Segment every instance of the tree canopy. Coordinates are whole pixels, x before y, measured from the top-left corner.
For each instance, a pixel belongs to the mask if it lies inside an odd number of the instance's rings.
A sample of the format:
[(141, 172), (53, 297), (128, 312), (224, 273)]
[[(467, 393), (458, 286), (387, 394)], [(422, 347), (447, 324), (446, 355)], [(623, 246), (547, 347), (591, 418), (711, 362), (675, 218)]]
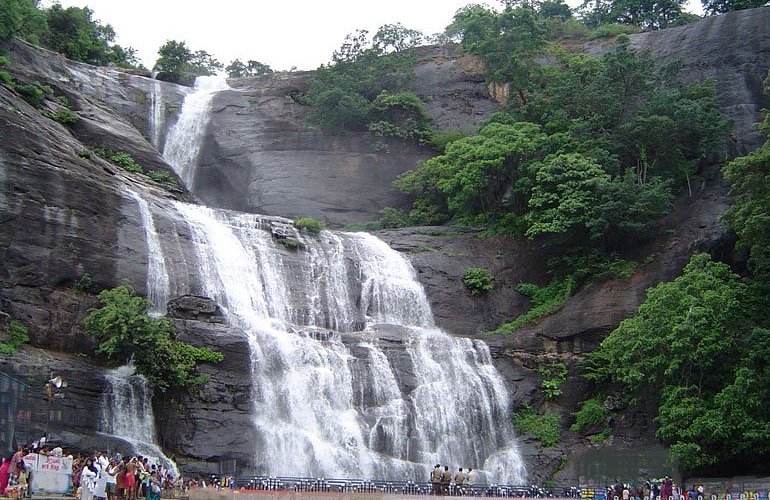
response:
[(245, 64), (237, 58), (229, 63), (225, 68), (224, 68), (230, 78), (254, 76), (272, 74), (273, 72), (269, 65), (253, 60), (248, 60)]
[(139, 66), (134, 49), (121, 46), (115, 43), (116, 34), (112, 27), (93, 18), (93, 12), (88, 8), (72, 7), (64, 8), (57, 3), (46, 9), (40, 9), (37, 1), (29, 0), (10, 0), (0, 3), (0, 44), (17, 36), (63, 54), (70, 59), (96, 65), (114, 64), (122, 67), (131, 68)]
[(333, 54), (331, 63), (316, 70), (307, 93), (302, 97), (302, 101), (312, 106), (311, 119), (324, 130), (335, 133), (346, 131), (369, 131), (378, 136), (395, 136), (405, 139), (422, 141), (428, 139), (428, 119), (420, 98), (405, 89), (413, 76), (413, 67), (416, 60), (415, 55), (406, 49), (414, 47), (422, 40), (422, 33), (397, 25), (383, 25), (372, 38), (366, 30), (359, 30), (347, 36), (340, 47)]
[(560, 53), (558, 63), (542, 70), (526, 103), (515, 102), (508, 111), (495, 114), (476, 134), (447, 144), (443, 153), (424, 162), (420, 167), (401, 176), (394, 185), (416, 197), (410, 216), (415, 223), (437, 224), (449, 221), (486, 225), (489, 231), (525, 236), (541, 241), (556, 253), (595, 254), (597, 250), (608, 255), (655, 234), (658, 219), (667, 213), (675, 190), (684, 188), (700, 163), (720, 149), (730, 124), (718, 113), (713, 86), (709, 83), (685, 84), (674, 77), (676, 67), (655, 67), (649, 55), (636, 53), (625, 44), (601, 57)]
[(157, 72), (156, 79), (188, 86), (192, 86), (197, 76), (213, 75), (224, 68), (223, 64), (218, 61), (210, 54), (204, 50), (191, 51), (184, 41), (168, 40), (158, 51), (159, 56), (152, 70)]

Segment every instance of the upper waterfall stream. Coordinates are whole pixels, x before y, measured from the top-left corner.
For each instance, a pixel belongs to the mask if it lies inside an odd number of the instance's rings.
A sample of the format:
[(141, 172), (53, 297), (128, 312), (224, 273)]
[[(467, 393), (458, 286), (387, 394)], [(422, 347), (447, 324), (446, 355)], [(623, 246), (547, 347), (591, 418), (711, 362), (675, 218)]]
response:
[[(180, 242), (155, 233), (152, 217), (167, 217), (176, 234), (188, 233), (194, 262), (179, 270), (175, 259), (151, 257), (147, 280), (149, 297), (159, 300), (169, 293), (202, 293), (219, 303), (229, 323), (245, 331), (251, 347), (255, 467), (263, 474), (326, 477), (427, 480), (429, 469), (437, 463), (482, 469), (488, 480), (503, 483), (521, 483), (526, 476), (512, 429), (509, 394), (483, 341), (452, 337), (435, 327), (429, 304), (408, 260), (371, 234), (324, 231), (315, 236), (293, 229), (291, 221), (162, 200), (147, 201), (130, 196), (141, 212), (150, 253), (169, 251)], [(209, 112), (198, 104), (188, 106), (188, 100), (211, 99), (211, 92), (197, 88), (186, 100), (176, 127), (167, 137), (164, 152), (187, 151), (187, 160), (166, 157), (189, 186), (195, 161)], [(286, 248), (272, 230), (277, 227), (300, 243), (297, 249)], [(182, 123), (196, 134), (176, 133)], [(150, 243), (153, 234), (159, 237), (159, 243)]]

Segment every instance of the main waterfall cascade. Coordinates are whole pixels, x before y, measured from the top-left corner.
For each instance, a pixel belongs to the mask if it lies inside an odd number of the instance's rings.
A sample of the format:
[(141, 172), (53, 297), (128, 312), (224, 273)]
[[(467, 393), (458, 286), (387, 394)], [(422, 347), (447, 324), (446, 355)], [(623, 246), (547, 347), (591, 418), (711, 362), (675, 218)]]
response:
[(177, 478), (179, 474), (175, 464), (165, 456), (155, 440), (155, 426), (151, 403), (151, 397), (152, 393), (147, 380), (142, 376), (136, 373), (132, 363), (107, 371), (105, 378), (110, 388), (103, 396), (101, 423), (101, 432), (114, 436), (130, 443), (135, 453), (158, 461)]
[[(254, 423), (257, 437), (254, 462), (263, 474), (424, 480), (435, 463), (482, 469), (488, 481), (515, 483), (525, 480), (525, 471), (513, 434), (508, 393), (483, 341), (451, 337), (435, 327), (427, 299), (408, 260), (371, 234), (324, 231), (314, 236), (299, 232), (286, 220), (161, 200), (149, 204), (136, 200), (141, 212), (151, 210), (145, 222), (149, 253), (163, 252), (164, 237), (157, 246), (149, 242), (154, 230), (147, 229), (154, 216), (176, 219), (176, 233), (189, 232), (195, 258), (195, 269), (167, 269), (168, 280), (175, 294), (194, 291), (209, 296), (219, 304), (229, 322), (247, 332), (251, 349)], [(210, 89), (199, 87), (186, 98), (181, 117), (166, 139), (165, 152), (186, 149), (194, 163), (207, 119), (208, 110), (186, 102), (212, 98)], [(160, 298), (166, 292), (149, 290), (163, 281), (152, 274), (164, 272), (159, 265), (148, 269), (148, 296)], [(175, 158), (169, 160), (183, 180), (194, 167)], [(185, 137), (175, 130), (182, 126), (196, 130), (196, 143), (178, 144)], [(287, 232), (301, 247), (290, 251), (279, 240)]]

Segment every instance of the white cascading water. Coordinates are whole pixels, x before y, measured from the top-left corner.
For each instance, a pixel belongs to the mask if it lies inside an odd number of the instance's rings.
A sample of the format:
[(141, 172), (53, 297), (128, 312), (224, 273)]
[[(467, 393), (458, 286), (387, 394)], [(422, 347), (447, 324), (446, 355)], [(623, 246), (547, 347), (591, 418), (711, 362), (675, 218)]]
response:
[(130, 188), (125, 188), (128, 195), (137, 204), (145, 232), (146, 242), (148, 249), (148, 265), (146, 291), (147, 289), (147, 297), (151, 304), (149, 312), (150, 316), (160, 316), (166, 314), (166, 306), (170, 296), (170, 290), (168, 273), (163, 253), (160, 246), (160, 242), (155, 227), (154, 221), (147, 202)]
[[(251, 348), (254, 409), (256, 473), (275, 475), (425, 480), (434, 463), (481, 469), (488, 482), (521, 483), (527, 473), (517, 449), (512, 427), (508, 394), (501, 377), (492, 364), (487, 346), (479, 340), (453, 338), (435, 327), (428, 302), (408, 260), (370, 234), (323, 232), (318, 236), (293, 234), (303, 247), (290, 253), (272, 236), (266, 218), (175, 202), (174, 208), (189, 227), (197, 263), (198, 291), (217, 301), (230, 323), (247, 331)], [(189, 188), (214, 91), (226, 87), (221, 80), (198, 80), (195, 91), (187, 95), (179, 120), (166, 139), (164, 155)], [(150, 253), (162, 251), (160, 245), (150, 245), (152, 213), (144, 220)], [(157, 265), (148, 272), (148, 292), (160, 298), (164, 292), (149, 292), (153, 284), (162, 283), (149, 275), (161, 272)], [(186, 280), (191, 269), (171, 269), (172, 279)], [(173, 283), (175, 290), (190, 290), (190, 283)]]
[(152, 392), (146, 379), (141, 375), (135, 373), (135, 367), (131, 363), (108, 371), (105, 376), (110, 389), (103, 395), (104, 400), (102, 406), (101, 431), (121, 439), (131, 444), (135, 453), (158, 461), (177, 478), (179, 474), (176, 465), (162, 451), (156, 443), (154, 418), (151, 403)]
[(203, 76), (196, 79), (194, 89), (185, 98), (179, 118), (167, 135), (163, 152), (164, 157), (187, 187), (192, 190), (192, 184), (194, 177), (196, 162), (200, 147), (201, 140), (208, 122), (211, 101), (217, 92), (228, 89), (225, 78), (218, 76)]
[[(435, 462), (486, 469), (490, 457), (501, 463), (494, 475), (495, 481), (516, 482), (523, 480), (525, 471), (516, 449), (511, 427), (507, 392), (483, 342), (452, 338), (434, 327), (429, 305), (408, 261), (371, 234), (322, 232), (319, 237), (298, 237), (305, 248), (289, 259), (259, 217), (175, 202), (176, 209), (190, 227), (204, 293), (220, 304), (229, 321), (249, 333), (252, 352), (255, 424), (258, 436), (255, 464), (265, 464), (261, 472), (276, 475), (424, 479)], [(376, 330), (393, 328), (395, 324), (408, 367), (414, 379), (412, 390), (401, 390), (394, 365), (377, 339)], [(368, 328), (353, 345), (365, 353), (355, 356), (337, 333), (319, 340), (301, 331), (303, 326), (347, 332), (358, 330), (364, 323)], [(500, 449), (513, 451), (500, 456)]]
[(165, 121), (165, 105), (163, 99), (162, 87), (160, 81), (156, 80), (152, 80), (153, 89), (149, 94), (150, 100), (149, 113), (150, 137), (152, 145), (157, 149), (161, 149), (161, 139)]

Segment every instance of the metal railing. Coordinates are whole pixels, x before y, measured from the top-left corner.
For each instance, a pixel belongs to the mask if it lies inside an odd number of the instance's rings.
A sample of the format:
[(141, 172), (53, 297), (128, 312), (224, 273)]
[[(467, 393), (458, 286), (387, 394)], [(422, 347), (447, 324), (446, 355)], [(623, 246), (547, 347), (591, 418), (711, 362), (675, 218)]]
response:
[(448, 484), (435, 485), (429, 482), (397, 481), (386, 481), (351, 479), (248, 476), (237, 478), (237, 487), (249, 490), (276, 491), (379, 493), (411, 495), (469, 496), (490, 497), (523, 497), (534, 498), (557, 497), (580, 498), (580, 490), (573, 487), (554, 489), (547, 489), (523, 485), (466, 485)]

